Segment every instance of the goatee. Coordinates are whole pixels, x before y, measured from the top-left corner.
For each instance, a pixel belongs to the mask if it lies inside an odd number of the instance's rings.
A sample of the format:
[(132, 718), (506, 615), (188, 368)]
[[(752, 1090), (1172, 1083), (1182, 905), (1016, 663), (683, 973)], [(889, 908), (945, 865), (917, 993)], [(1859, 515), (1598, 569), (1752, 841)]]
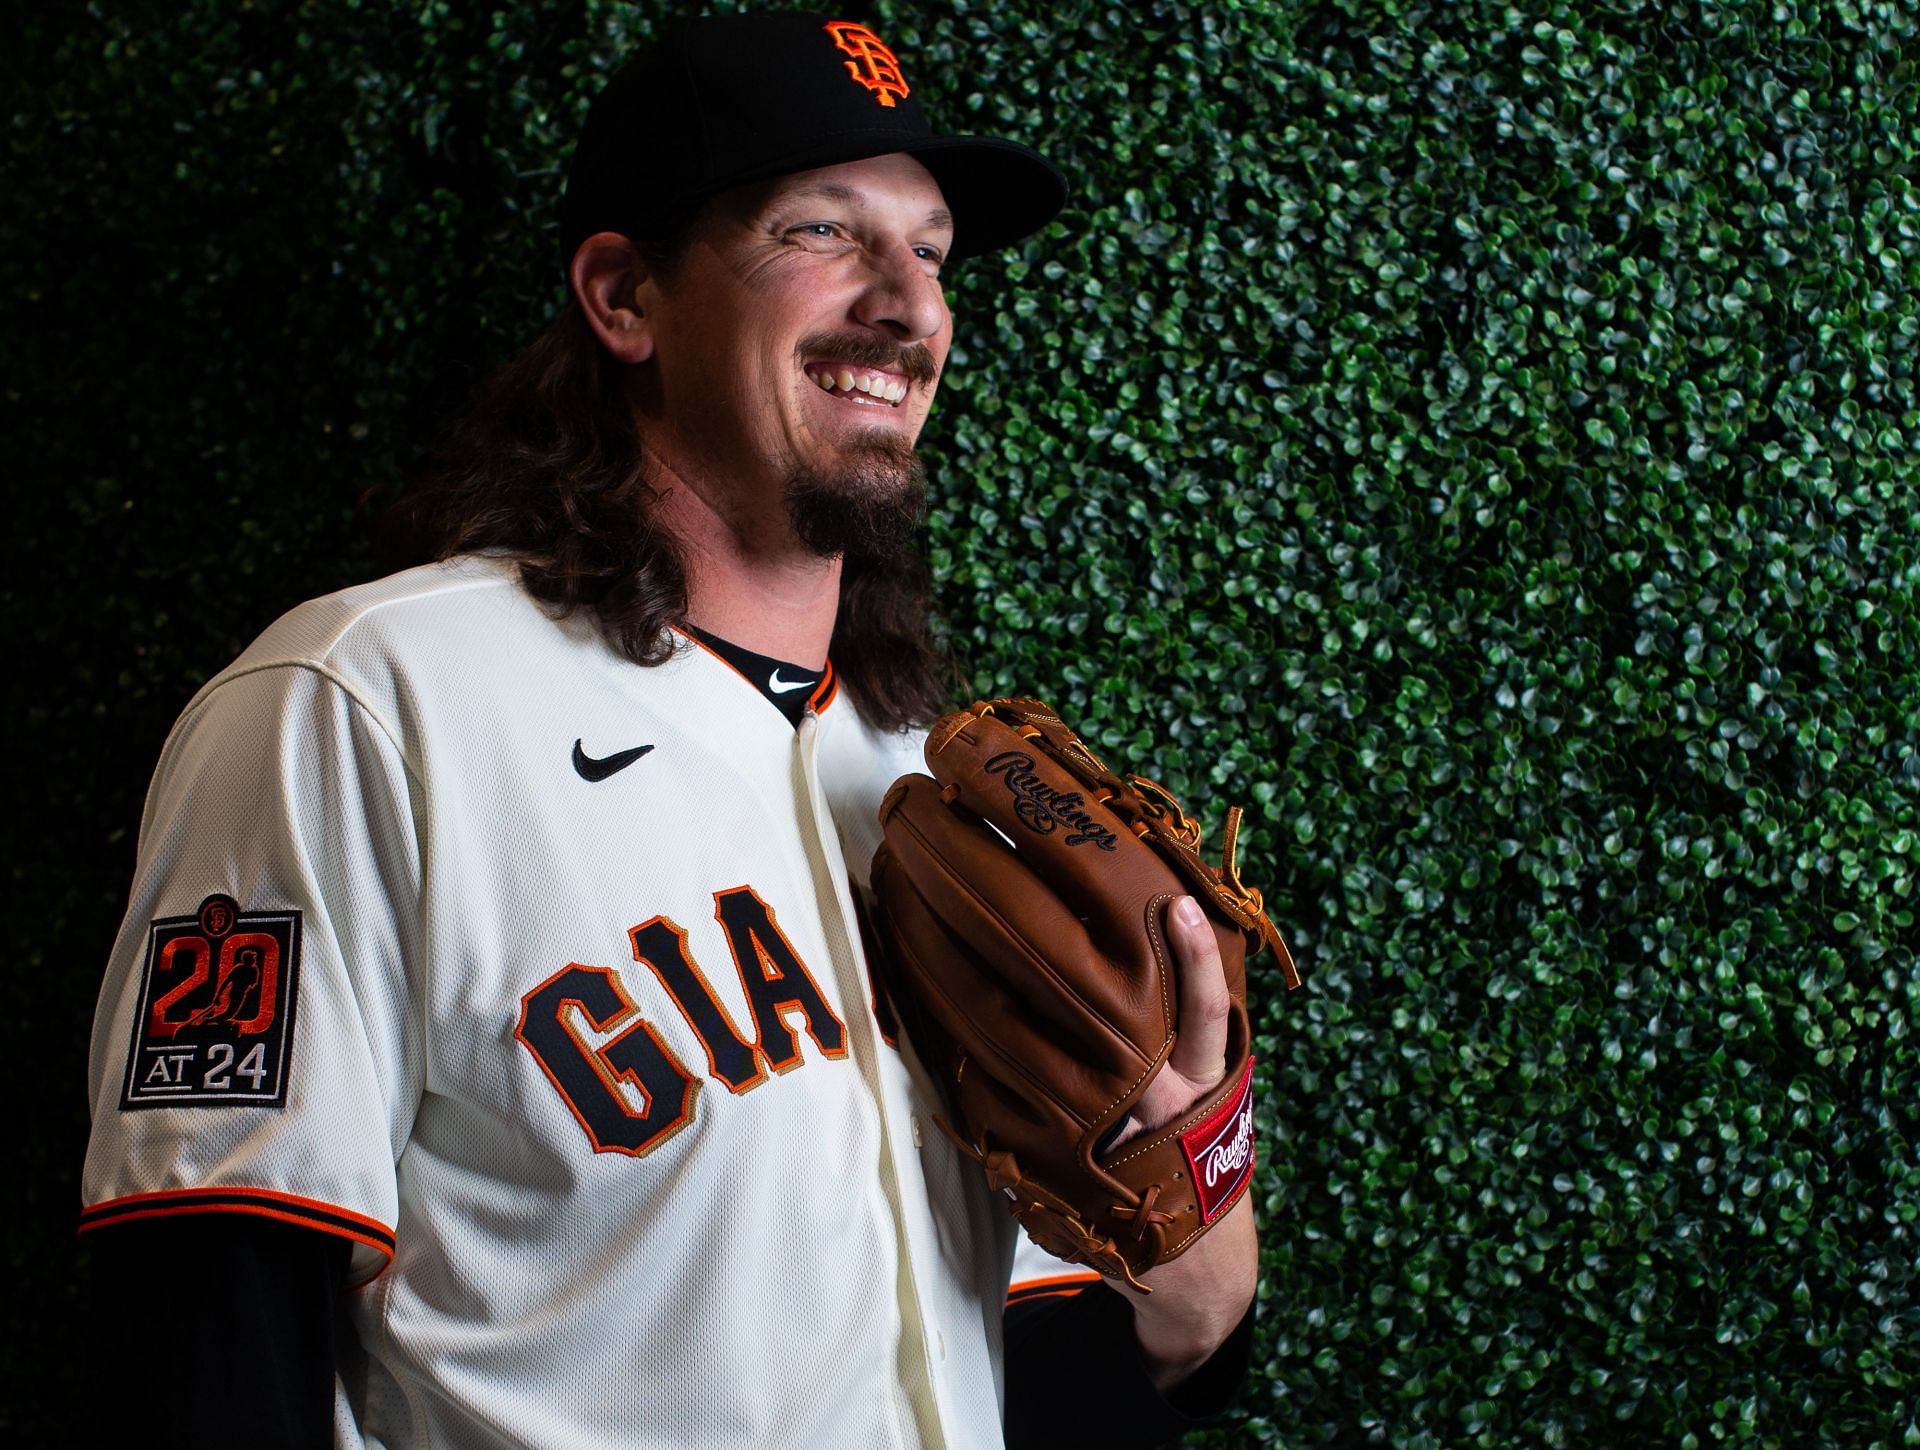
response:
[(925, 472), (911, 445), (897, 439), (881, 438), (864, 445), (839, 467), (830, 471), (800, 467), (788, 478), (784, 499), (794, 536), (813, 553), (824, 558), (839, 557), (856, 562), (881, 563), (897, 557), (912, 545), (926, 516)]

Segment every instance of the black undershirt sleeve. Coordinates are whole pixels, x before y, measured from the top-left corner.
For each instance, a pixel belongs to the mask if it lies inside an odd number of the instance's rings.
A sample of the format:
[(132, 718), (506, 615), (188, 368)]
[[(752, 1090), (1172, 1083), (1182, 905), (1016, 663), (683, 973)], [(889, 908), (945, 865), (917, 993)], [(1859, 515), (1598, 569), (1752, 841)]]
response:
[[(156, 1450), (227, 1444), (275, 1445), (294, 1450), (329, 1450), (333, 1443), (335, 1313), (351, 1254), (348, 1242), (307, 1229), (242, 1215), (206, 1214), (118, 1224), (89, 1233), (91, 1338), (103, 1364), (113, 1364), (112, 1389), (79, 1409), (80, 1443), (133, 1444)], [(1006, 1311), (1006, 1443), (1010, 1450), (1086, 1442), (1110, 1450), (1149, 1450), (1213, 1421), (1228, 1408), (1246, 1376), (1250, 1357), (1252, 1309), (1207, 1364), (1168, 1397), (1155, 1391), (1133, 1332), (1131, 1309), (1118, 1293), (1098, 1284), (1084, 1291), (1014, 1304)]]
[(248, 1215), (202, 1213), (105, 1226), (84, 1236), (91, 1260), (88, 1312), (89, 1338), (102, 1370), (99, 1395), (79, 1410), (75, 1444), (126, 1445), (152, 1450), (223, 1445), (276, 1446), (296, 1450), (330, 1450), (333, 1444), (335, 1312), (352, 1250), (345, 1239)]
[(1252, 1336), (1252, 1307), (1209, 1361), (1166, 1397), (1155, 1389), (1134, 1333), (1131, 1308), (1119, 1292), (1097, 1283), (1076, 1294), (1052, 1296), (1011, 1304), (1005, 1314), (1006, 1404), (1005, 1425), (1007, 1450), (1032, 1450), (1063, 1445), (1097, 1445), (1103, 1450), (1151, 1450), (1212, 1422), (1228, 1409), (1248, 1374)]

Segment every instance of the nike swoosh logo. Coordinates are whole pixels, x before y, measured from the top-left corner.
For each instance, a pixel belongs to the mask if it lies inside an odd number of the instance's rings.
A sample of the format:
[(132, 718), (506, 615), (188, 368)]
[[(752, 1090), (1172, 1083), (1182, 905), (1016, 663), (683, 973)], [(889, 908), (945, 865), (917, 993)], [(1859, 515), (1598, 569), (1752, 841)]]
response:
[(780, 671), (778, 667), (769, 678), (768, 687), (771, 692), (778, 694), (788, 693), (794, 690), (807, 688), (817, 683), (817, 679), (805, 679), (798, 681), (783, 681), (780, 676)]
[(655, 748), (652, 744), (640, 745), (597, 760), (584, 752), (582, 741), (577, 738), (572, 751), (573, 767), (581, 778), (590, 782), (603, 782)]

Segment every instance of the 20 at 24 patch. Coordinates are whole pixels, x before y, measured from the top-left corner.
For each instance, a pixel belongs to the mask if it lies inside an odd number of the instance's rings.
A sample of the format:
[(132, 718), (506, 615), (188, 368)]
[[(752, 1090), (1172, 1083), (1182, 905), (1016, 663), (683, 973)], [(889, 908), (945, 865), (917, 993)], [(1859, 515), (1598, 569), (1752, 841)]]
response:
[(186, 1105), (284, 1106), (288, 1086), (302, 918), (295, 910), (242, 912), (232, 897), (215, 894), (206, 898), (195, 915), (152, 921), (120, 1109)]

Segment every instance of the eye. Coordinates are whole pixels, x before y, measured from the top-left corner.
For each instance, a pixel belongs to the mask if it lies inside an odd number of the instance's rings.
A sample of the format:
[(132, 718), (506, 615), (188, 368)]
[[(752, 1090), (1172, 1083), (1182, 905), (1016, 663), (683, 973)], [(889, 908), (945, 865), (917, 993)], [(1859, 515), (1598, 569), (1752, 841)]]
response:
[(937, 269), (944, 261), (944, 255), (939, 248), (923, 244), (914, 247), (914, 254), (923, 260), (931, 262)]
[(837, 224), (825, 222), (812, 222), (798, 225), (789, 229), (789, 235), (801, 235), (811, 238), (832, 239), (839, 235), (840, 230)]

